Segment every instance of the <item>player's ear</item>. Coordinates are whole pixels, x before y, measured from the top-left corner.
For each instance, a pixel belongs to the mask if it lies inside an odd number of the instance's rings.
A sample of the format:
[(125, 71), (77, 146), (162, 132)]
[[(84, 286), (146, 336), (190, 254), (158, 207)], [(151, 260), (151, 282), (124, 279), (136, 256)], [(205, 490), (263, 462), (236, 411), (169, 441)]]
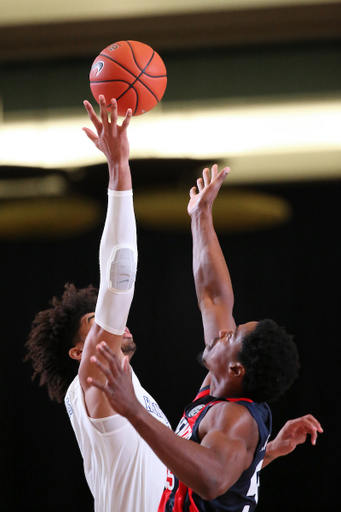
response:
[(243, 365), (238, 361), (234, 361), (236, 362), (231, 363), (229, 367), (229, 369), (233, 377), (242, 378), (244, 377), (245, 373), (245, 369)]
[(230, 332), (232, 335), (232, 331), (231, 331), (227, 329), (223, 329), (219, 331), (219, 338), (221, 339), (228, 335)]
[(76, 345), (69, 350), (69, 356), (73, 359), (77, 360), (80, 362), (81, 360), (84, 344), (83, 342), (78, 342)]

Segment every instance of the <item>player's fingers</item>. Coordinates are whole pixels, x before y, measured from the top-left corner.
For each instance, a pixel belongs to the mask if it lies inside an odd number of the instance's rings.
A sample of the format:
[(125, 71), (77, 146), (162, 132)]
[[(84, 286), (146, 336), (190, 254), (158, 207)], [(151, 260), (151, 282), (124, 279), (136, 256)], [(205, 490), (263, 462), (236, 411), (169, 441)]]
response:
[(122, 368), (124, 372), (129, 373), (130, 371), (129, 358), (128, 356), (124, 356), (122, 363)]
[(189, 192), (190, 198), (192, 198), (197, 195), (197, 189), (195, 186), (191, 188)]
[(107, 366), (102, 363), (94, 356), (93, 355), (90, 359), (90, 361), (96, 365), (101, 371), (105, 376), (110, 383), (113, 382), (113, 375), (111, 369)]
[(132, 109), (129, 108), (126, 113), (125, 117), (122, 123), (122, 128), (127, 129), (130, 123), (132, 116)]
[(88, 377), (87, 380), (88, 383), (92, 385), (106, 393), (107, 391), (107, 387), (101, 382), (97, 380), (92, 378), (93, 377)]
[(103, 126), (107, 128), (109, 124), (107, 107), (104, 95), (100, 95), (99, 98), (100, 110), (100, 114)]
[(115, 353), (114, 352), (105, 341), (101, 341), (96, 347), (96, 349), (103, 351), (106, 355), (106, 357), (111, 357), (115, 358), (117, 357)]
[(197, 179), (197, 187), (200, 193), (202, 191), (204, 187), (203, 180), (201, 177)]
[(312, 445), (316, 445), (317, 439), (317, 435), (318, 435), (316, 430), (313, 430), (311, 433), (311, 443)]
[(309, 414), (304, 416), (290, 421), (291, 425), (295, 428), (304, 427), (308, 429), (309, 431), (312, 430), (316, 430), (321, 433), (323, 432), (322, 426), (321, 425), (315, 417)]
[(217, 178), (218, 174), (218, 166), (219, 165), (215, 164), (212, 166), (211, 173), (211, 181), (213, 181)]
[(307, 438), (307, 432), (302, 432), (298, 434), (297, 433), (295, 437), (294, 435), (293, 441), (295, 445), (295, 446), (301, 444), (305, 443), (305, 442)]
[(97, 117), (94, 110), (92, 106), (88, 100), (84, 100), (83, 103), (84, 106), (87, 111), (87, 112), (89, 116), (90, 117), (94, 116)]
[(318, 434), (318, 432), (322, 434), (323, 430), (321, 426), (317, 420), (315, 418), (311, 417), (311, 419), (309, 418), (306, 419), (306, 429), (307, 433), (309, 433), (311, 437), (311, 444), (316, 445)]
[(220, 176), (223, 177), (224, 180), (226, 177), (230, 172), (230, 168), (228, 167), (226, 167), (222, 169), (217, 176), (218, 179)]
[(290, 421), (290, 427), (294, 435), (298, 438), (304, 436), (304, 441), (298, 441), (298, 443), (304, 442), (308, 433), (311, 437), (311, 442), (314, 446), (317, 441), (318, 433), (323, 433), (323, 430), (318, 420), (311, 415), (307, 415)]
[(117, 122), (117, 118), (118, 114), (117, 113), (117, 103), (115, 98), (112, 98), (111, 101), (111, 124), (113, 128), (116, 128)]
[(98, 141), (98, 135), (97, 135), (90, 129), (86, 127), (83, 127), (82, 129), (86, 134), (91, 141), (95, 143), (99, 142)]
[(221, 171), (216, 175), (215, 176), (215, 172), (219, 169), (216, 169), (212, 175), (212, 184), (219, 190), (226, 177), (230, 170), (229, 168), (225, 168)]
[(217, 175), (215, 179), (216, 181), (220, 182), (220, 186), (222, 184), (226, 177), (229, 173), (230, 172), (230, 168), (226, 167), (221, 171)]
[(91, 104), (86, 100), (83, 103), (86, 109), (90, 119), (94, 125), (99, 135), (102, 125), (97, 116)]
[(323, 429), (319, 421), (313, 416), (309, 414), (304, 417), (313, 425), (321, 434), (323, 431)]
[(203, 179), (205, 187), (209, 185), (211, 180), (210, 179), (210, 173), (208, 168), (205, 168), (203, 171)]
[(119, 360), (117, 356), (105, 342), (101, 342), (100, 344), (96, 346), (96, 348), (107, 361), (111, 371), (113, 375), (117, 375), (117, 373), (120, 373), (121, 369), (121, 365), (119, 364)]

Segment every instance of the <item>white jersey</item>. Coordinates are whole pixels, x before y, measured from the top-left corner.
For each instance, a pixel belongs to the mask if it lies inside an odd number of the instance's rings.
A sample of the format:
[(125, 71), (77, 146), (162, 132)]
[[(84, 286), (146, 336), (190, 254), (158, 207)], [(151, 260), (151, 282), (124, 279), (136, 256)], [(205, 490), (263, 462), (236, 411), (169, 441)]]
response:
[[(84, 399), (84, 394), (77, 376), (71, 384), (65, 397), (65, 404), (77, 439), (84, 463), (84, 472), (95, 502), (95, 512), (157, 512), (167, 475), (166, 467), (157, 457), (148, 445), (139, 435), (127, 419), (118, 414), (102, 419), (91, 419), (87, 414)], [(134, 372), (132, 370), (132, 380), (136, 396), (142, 405), (161, 422), (168, 426), (169, 422), (151, 395), (144, 390)]]

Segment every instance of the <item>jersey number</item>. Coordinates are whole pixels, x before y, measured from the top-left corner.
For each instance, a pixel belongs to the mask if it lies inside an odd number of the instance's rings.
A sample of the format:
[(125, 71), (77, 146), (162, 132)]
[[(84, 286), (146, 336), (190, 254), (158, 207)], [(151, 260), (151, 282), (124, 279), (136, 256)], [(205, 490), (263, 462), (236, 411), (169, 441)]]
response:
[(167, 479), (165, 484), (165, 488), (170, 491), (172, 491), (174, 487), (174, 483), (175, 481), (173, 473), (168, 469), (167, 470)]
[[(258, 501), (259, 481), (259, 474), (261, 470), (263, 464), (263, 460), (258, 464), (254, 473), (251, 479), (250, 486), (247, 495), (254, 498), (257, 505)], [(249, 512), (250, 508), (250, 505), (245, 505), (242, 512)]]

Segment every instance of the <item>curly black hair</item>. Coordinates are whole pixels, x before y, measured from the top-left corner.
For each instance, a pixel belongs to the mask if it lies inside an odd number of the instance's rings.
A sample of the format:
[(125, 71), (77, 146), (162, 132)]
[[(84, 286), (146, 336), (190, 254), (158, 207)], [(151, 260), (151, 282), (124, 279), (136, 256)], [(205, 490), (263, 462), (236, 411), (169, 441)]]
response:
[(98, 292), (92, 285), (78, 290), (73, 284), (67, 283), (61, 299), (54, 297), (51, 302), (51, 308), (38, 313), (32, 324), (29, 338), (25, 345), (28, 352), (24, 361), (31, 361), (34, 371), (32, 378), (40, 377), (39, 385), (47, 385), (49, 397), (53, 400), (61, 403), (70, 384), (78, 372), (79, 363), (69, 357), (68, 352), (77, 342), (76, 337), (79, 329), (82, 316), (95, 310)]
[(243, 394), (249, 398), (257, 402), (270, 402), (275, 400), (287, 390), (298, 376), (299, 360), (297, 349), (292, 336), (288, 334), (272, 320), (267, 319), (259, 322), (254, 330), (242, 340), (242, 347), (238, 357), (245, 369), (245, 374), (243, 380)]

